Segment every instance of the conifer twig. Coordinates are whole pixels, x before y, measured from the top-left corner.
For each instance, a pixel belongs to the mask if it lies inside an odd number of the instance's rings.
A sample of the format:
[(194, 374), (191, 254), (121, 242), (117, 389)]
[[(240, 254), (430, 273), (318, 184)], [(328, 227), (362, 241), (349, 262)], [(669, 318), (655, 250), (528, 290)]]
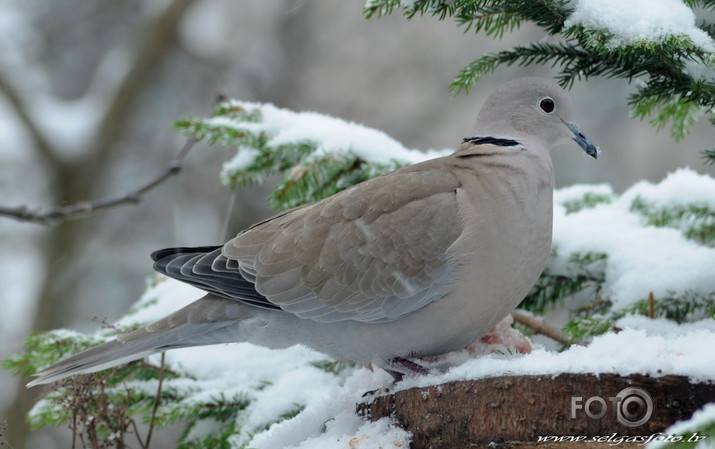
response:
[(0, 206), (0, 215), (25, 222), (30, 222), (45, 225), (55, 225), (66, 221), (80, 219), (102, 210), (125, 204), (137, 203), (141, 201), (142, 196), (162, 183), (170, 177), (180, 172), (183, 167), (186, 156), (196, 143), (196, 139), (190, 137), (175, 159), (171, 161), (159, 175), (130, 192), (101, 200), (80, 202), (70, 205), (42, 211), (32, 209), (25, 205), (13, 207)]
[(541, 334), (566, 346), (570, 346), (572, 343), (562, 332), (542, 320), (542, 319), (531, 316), (520, 311), (513, 311), (512, 316), (515, 322), (523, 325), (531, 329), (537, 334)]

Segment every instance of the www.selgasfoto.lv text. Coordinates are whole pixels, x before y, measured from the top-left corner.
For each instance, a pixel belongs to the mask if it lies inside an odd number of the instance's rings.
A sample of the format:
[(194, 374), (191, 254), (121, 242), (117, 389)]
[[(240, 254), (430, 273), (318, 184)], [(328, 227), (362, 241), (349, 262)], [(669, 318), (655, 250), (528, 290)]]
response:
[(696, 432), (692, 434), (684, 435), (673, 435), (658, 433), (647, 435), (638, 435), (634, 436), (620, 435), (616, 433), (609, 435), (596, 436), (574, 435), (556, 436), (552, 435), (546, 436), (539, 436), (537, 442), (598, 442), (613, 445), (624, 443), (640, 443), (644, 445), (654, 441), (677, 442), (688, 442), (695, 443), (706, 439), (708, 435), (701, 435)]

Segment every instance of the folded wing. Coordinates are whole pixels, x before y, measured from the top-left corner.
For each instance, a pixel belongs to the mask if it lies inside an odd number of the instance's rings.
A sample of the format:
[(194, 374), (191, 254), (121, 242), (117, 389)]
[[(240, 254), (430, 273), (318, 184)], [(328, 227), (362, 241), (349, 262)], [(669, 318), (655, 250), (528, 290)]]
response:
[(451, 258), (449, 249), (462, 231), (457, 209), (456, 192), (460, 182), (431, 161), (388, 174), (346, 190), (325, 200), (289, 211), (254, 225), (221, 247), (183, 248), (163, 250), (154, 254), (157, 270), (220, 296), (239, 300), (255, 306), (280, 309), (303, 318), (323, 322), (350, 320), (365, 322), (378, 322), (394, 320), (411, 313), (444, 296), (457, 268), (457, 262)]

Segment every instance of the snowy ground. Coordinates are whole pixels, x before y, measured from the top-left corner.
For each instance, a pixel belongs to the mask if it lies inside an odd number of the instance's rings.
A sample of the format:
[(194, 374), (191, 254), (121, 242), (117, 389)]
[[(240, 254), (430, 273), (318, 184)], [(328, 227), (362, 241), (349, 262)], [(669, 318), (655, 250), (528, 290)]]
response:
[[(411, 435), (384, 419), (374, 423), (365, 422), (355, 414), (355, 406), (365, 392), (389, 385), (392, 378), (384, 371), (364, 368), (350, 369), (339, 375), (328, 373), (309, 364), (325, 358), (320, 354), (298, 346), (278, 352), (243, 343), (177, 350), (167, 353), (167, 362), (172, 369), (191, 375), (194, 379), (167, 380), (166, 388), (176, 388), (192, 392), (188, 400), (200, 401), (223, 394), (229, 397), (242, 393), (252, 401), (248, 408), (240, 414), (236, 424), (241, 431), (231, 438), (232, 447), (240, 447), (249, 441), (252, 448), (345, 448), (406, 447)], [(443, 362), (454, 366), (443, 373), (405, 380), (396, 386), (395, 390), (439, 384), (444, 382), (507, 375), (573, 373), (593, 373), (648, 374), (655, 377), (671, 374), (688, 375), (694, 382), (715, 381), (715, 352), (702, 349), (715, 347), (715, 321), (711, 319), (681, 325), (665, 320), (653, 320), (639, 316), (628, 316), (617, 323), (624, 330), (598, 337), (588, 346), (574, 346), (561, 353), (539, 348), (526, 355), (489, 354), (474, 358), (465, 352), (449, 354)], [(144, 298), (161, 297), (159, 302), (141, 311), (135, 318), (144, 319), (160, 315), (202, 294), (192, 288), (168, 279), (148, 293)], [(276, 421), (278, 417), (295, 409), (297, 404), (305, 408), (293, 418), (278, 423), (256, 433), (251, 432)], [(210, 428), (198, 428), (196, 437)]]

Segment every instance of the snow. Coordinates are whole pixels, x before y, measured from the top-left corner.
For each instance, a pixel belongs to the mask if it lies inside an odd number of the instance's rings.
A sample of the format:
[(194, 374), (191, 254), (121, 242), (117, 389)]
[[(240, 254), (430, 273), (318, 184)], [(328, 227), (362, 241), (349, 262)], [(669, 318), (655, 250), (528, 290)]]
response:
[(612, 42), (613, 46), (627, 45), (642, 42), (650, 42), (659, 43), (670, 37), (684, 35), (690, 38), (694, 44), (702, 49), (710, 52), (715, 51), (715, 42), (702, 30), (696, 26), (696, 18), (694, 12), (680, 0), (631, 0), (627, 1), (617, 0), (575, 0), (573, 5), (575, 10), (565, 23), (566, 27), (577, 25), (582, 25), (587, 28), (605, 30), (613, 34), (614, 38)]
[(296, 446), (289, 446), (290, 448), (303, 449), (322, 449), (331, 447), (357, 449), (370, 449), (381, 448), (385, 449), (396, 448), (402, 448), (407, 449), (411, 440), (411, 435), (402, 429), (393, 425), (387, 417), (374, 422), (360, 422), (359, 427), (354, 432), (350, 430), (344, 431), (340, 429), (347, 424), (354, 426), (355, 416), (347, 413), (343, 413), (336, 418), (334, 425), (328, 427), (328, 432), (321, 436), (307, 440)]
[(230, 179), (232, 173), (240, 172), (246, 170), (254, 162), (256, 157), (260, 155), (260, 151), (256, 150), (255, 148), (239, 146), (237, 154), (230, 160), (224, 163), (220, 175), (225, 184), (229, 178)]
[[(715, 381), (715, 351), (706, 351), (702, 348), (715, 347), (715, 320), (709, 319), (679, 325), (671, 321), (630, 315), (616, 322), (623, 331), (597, 336), (589, 346), (574, 346), (561, 353), (538, 348), (525, 355), (504, 351), (500, 345), (494, 346), (500, 353), (486, 353), (487, 344), (475, 352), (459, 351), (425, 363), (433, 369), (433, 374), (405, 380), (393, 387), (391, 377), (380, 369), (349, 368), (337, 375), (316, 368), (310, 363), (325, 360), (325, 356), (298, 345), (284, 350), (271, 350), (245, 343), (189, 348), (166, 352), (166, 362), (171, 369), (185, 375), (179, 378), (165, 380), (165, 388), (181, 392), (188, 402), (203, 402), (222, 395), (227, 400), (243, 398), (251, 402), (237, 417), (236, 428), (241, 430), (230, 438), (231, 447), (274, 448), (408, 448), (411, 435), (386, 419), (369, 423), (355, 414), (355, 404), (362, 401), (365, 392), (387, 387), (394, 391), (439, 384), (444, 382), (510, 375), (555, 375), (561, 373), (593, 373), (646, 374), (656, 377), (672, 374), (688, 376), (694, 382)], [(200, 291), (172, 279), (154, 278), (132, 314), (123, 320), (123, 324), (157, 319), (202, 295)], [(215, 423), (207, 422), (193, 429), (192, 436), (199, 437), (215, 428)], [(282, 416), (300, 410), (294, 417), (275, 423)], [(156, 381), (141, 383), (150, 390), (156, 387)], [(151, 357), (157, 364), (159, 355)]]
[(682, 168), (671, 173), (661, 182), (657, 184), (643, 181), (636, 184), (623, 194), (622, 201), (631, 202), (636, 196), (640, 196), (660, 207), (668, 207), (681, 206), (697, 202), (704, 203), (710, 207), (715, 209), (715, 179), (707, 175), (699, 174), (687, 168)]
[(604, 373), (617, 373), (622, 375), (647, 374), (656, 377), (671, 374), (687, 376), (694, 382), (715, 381), (715, 352), (702, 350), (715, 344), (715, 323), (710, 319), (697, 323), (680, 325), (678, 332), (673, 332), (673, 327), (662, 333), (657, 329), (662, 319), (650, 324), (645, 317), (631, 317), (618, 323), (625, 328), (619, 333), (608, 333), (594, 338), (588, 346), (575, 345), (560, 353), (543, 349), (537, 349), (526, 355), (507, 355), (491, 354), (475, 359), (468, 359), (445, 373), (409, 379), (399, 384), (397, 390), (441, 384), (446, 382), (512, 375), (555, 375), (561, 373), (597, 374)]
[(251, 442), (251, 447), (258, 449), (284, 448), (293, 447), (306, 449), (311, 448), (322, 449), (352, 447), (347, 444), (360, 444), (354, 447), (370, 448), (381, 447), (402, 447), (407, 448), (410, 434), (402, 429), (393, 427), (387, 418), (374, 423), (366, 422), (355, 414), (355, 404), (360, 402), (364, 393), (387, 385), (391, 378), (385, 372), (376, 372), (360, 369), (351, 374), (342, 386), (327, 388), (324, 395), (308, 404), (303, 412), (295, 418), (284, 421), (255, 436)]
[(562, 204), (566, 202), (581, 200), (586, 194), (595, 194), (610, 197), (614, 197), (614, 192), (611, 186), (607, 184), (598, 184), (590, 185), (579, 184), (562, 188), (554, 192), (554, 202), (557, 204)]
[[(695, 412), (690, 419), (676, 423), (664, 431), (663, 434), (667, 435), (682, 436), (691, 434), (701, 426), (715, 423), (715, 403), (710, 403), (701, 409)], [(706, 435), (707, 438), (702, 438), (703, 434), (700, 434), (700, 442), (693, 447), (696, 449), (711, 449), (715, 448), (715, 435)], [(645, 447), (648, 449), (660, 449), (666, 447), (668, 442), (664, 440), (652, 442)]]
[(234, 444), (239, 447), (251, 439), (249, 434), (277, 420), (280, 416), (312, 402), (327, 402), (342, 379), (313, 366), (309, 363), (325, 359), (322, 355), (299, 346), (289, 348), (279, 353), (245, 343), (204, 347), (199, 350), (185, 349), (168, 352), (165, 361), (174, 369), (190, 375), (192, 379), (181, 378), (164, 382), (167, 388), (173, 388), (188, 395), (186, 402), (207, 402), (223, 394), (229, 401), (233, 398), (244, 398), (251, 401), (248, 407), (239, 414), (238, 423), (243, 432), (233, 436)]
[[(254, 133), (265, 133), (270, 136), (268, 145), (272, 147), (299, 142), (310, 141), (315, 143), (317, 147), (312, 156), (317, 157), (331, 153), (351, 152), (357, 156), (366, 160), (383, 164), (389, 164), (396, 160), (410, 163), (414, 163), (451, 153), (454, 149), (446, 150), (432, 150), (424, 152), (406, 148), (400, 143), (381, 131), (326, 115), (312, 112), (296, 112), (280, 108), (270, 104), (232, 101), (231, 106), (241, 108), (247, 111), (260, 110), (261, 122), (251, 122), (239, 121), (221, 116), (205, 121), (209, 124), (226, 126)], [(241, 168), (249, 166), (258, 152), (250, 153), (240, 150), (234, 159), (226, 163), (223, 169), (225, 173), (236, 167)]]
[(118, 326), (129, 326), (140, 323), (148, 323), (164, 317), (200, 298), (206, 294), (203, 291), (190, 285), (176, 281), (170, 280), (156, 274), (147, 281), (147, 288), (138, 301), (126, 315), (115, 323)]
[(686, 36), (699, 48), (711, 54), (705, 57), (705, 62), (690, 60), (685, 61), (685, 72), (694, 79), (713, 83), (715, 79), (715, 61), (712, 54), (715, 50), (715, 41), (703, 30), (696, 25), (698, 21), (694, 12), (681, 0), (573, 0), (574, 11), (565, 23), (566, 27), (581, 25), (587, 28), (608, 31), (613, 37), (608, 45), (614, 47), (630, 45), (645, 42), (660, 43), (671, 37)]
[(561, 258), (552, 262), (552, 272), (558, 272), (572, 253), (605, 253), (607, 257), (605, 270), (606, 282), (606, 294), (613, 302), (616, 309), (626, 308), (643, 299), (652, 291), (657, 298), (690, 291), (705, 294), (715, 291), (715, 248), (707, 247), (687, 239), (680, 229), (648, 226), (644, 215), (630, 210), (633, 200), (637, 197), (656, 207), (669, 207), (700, 203), (715, 209), (715, 179), (688, 169), (679, 169), (657, 184), (642, 182), (635, 185), (609, 204), (601, 204), (569, 215), (562, 204), (589, 191), (608, 195), (610, 190), (603, 186), (596, 186), (591, 189), (585, 186), (573, 187), (555, 194), (554, 223), (554, 244)]

